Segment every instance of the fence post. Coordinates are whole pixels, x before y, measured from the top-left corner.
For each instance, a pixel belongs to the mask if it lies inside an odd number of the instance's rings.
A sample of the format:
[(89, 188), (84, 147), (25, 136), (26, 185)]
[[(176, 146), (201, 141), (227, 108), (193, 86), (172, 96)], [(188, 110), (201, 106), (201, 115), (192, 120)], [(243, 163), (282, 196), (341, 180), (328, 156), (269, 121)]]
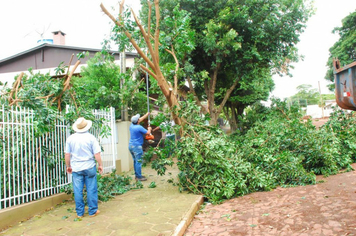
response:
[(115, 114), (115, 108), (111, 107), (110, 106), (111, 122), (111, 132), (112, 140), (111, 138), (112, 146), (112, 156), (113, 166), (115, 170), (116, 168), (116, 158), (117, 154), (116, 149), (116, 131)]

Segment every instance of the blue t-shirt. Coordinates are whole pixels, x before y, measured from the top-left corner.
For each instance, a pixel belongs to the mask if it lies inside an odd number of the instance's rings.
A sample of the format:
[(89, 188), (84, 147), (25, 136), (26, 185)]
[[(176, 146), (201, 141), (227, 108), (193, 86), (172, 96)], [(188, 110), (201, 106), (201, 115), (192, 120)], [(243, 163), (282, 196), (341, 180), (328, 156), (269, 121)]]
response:
[(135, 124), (131, 123), (130, 128), (130, 136), (129, 145), (138, 146), (142, 146), (144, 140), (143, 139), (143, 135), (147, 133), (147, 131), (145, 128), (138, 124)]

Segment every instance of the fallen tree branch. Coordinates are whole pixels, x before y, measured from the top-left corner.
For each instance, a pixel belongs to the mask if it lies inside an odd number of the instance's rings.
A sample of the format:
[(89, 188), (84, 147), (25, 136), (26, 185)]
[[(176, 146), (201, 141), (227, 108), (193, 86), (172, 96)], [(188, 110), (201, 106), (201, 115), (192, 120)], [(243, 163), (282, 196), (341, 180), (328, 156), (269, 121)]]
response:
[(20, 74), (13, 85), (13, 87), (11, 91), (8, 99), (9, 103), (13, 103), (13, 96), (15, 93), (15, 100), (17, 100), (17, 95), (21, 81), (24, 75), (24, 72), (21, 72)]

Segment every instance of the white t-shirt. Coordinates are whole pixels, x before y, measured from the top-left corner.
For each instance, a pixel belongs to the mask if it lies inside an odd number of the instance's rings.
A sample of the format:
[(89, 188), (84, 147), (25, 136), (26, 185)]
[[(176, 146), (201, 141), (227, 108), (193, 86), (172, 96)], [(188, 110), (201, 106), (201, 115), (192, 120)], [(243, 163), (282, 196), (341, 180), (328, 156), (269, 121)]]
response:
[(88, 132), (82, 133), (75, 133), (69, 136), (66, 142), (66, 147), (65, 152), (71, 154), (71, 158), (70, 161), (73, 173), (84, 170), (89, 169), (95, 166), (95, 159), (94, 154), (102, 152), (100, 146), (97, 140), (93, 135)]

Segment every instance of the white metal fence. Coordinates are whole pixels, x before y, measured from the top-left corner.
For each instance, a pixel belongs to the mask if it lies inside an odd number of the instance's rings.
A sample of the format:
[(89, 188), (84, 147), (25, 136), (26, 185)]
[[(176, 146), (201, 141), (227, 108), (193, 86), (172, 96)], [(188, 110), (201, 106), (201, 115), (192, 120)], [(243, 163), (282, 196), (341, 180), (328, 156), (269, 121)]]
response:
[(111, 107), (110, 109), (102, 110), (94, 110), (93, 113), (95, 117), (95, 120), (102, 120), (106, 126), (110, 129), (110, 135), (106, 136), (101, 135), (99, 130), (94, 128), (90, 130), (93, 135), (97, 137), (102, 148), (102, 152), (101, 155), (103, 163), (103, 172), (106, 173), (110, 172), (116, 168), (116, 158), (117, 154), (116, 143), (116, 136), (115, 113), (115, 109)]
[[(33, 111), (25, 108), (15, 108), (11, 110), (7, 110), (2, 106), (0, 110), (0, 209), (6, 208), (35, 200), (41, 198), (59, 193), (62, 187), (69, 184), (71, 180), (66, 172), (64, 158), (65, 142), (70, 133), (70, 127), (63, 121), (58, 120), (53, 130), (40, 137), (35, 136), (34, 116)], [(106, 124), (111, 128), (111, 135), (104, 138), (99, 137), (101, 131), (93, 129), (92, 133), (96, 136), (104, 149), (102, 153), (104, 169), (105, 172), (109, 172), (115, 168), (116, 146), (114, 143), (115, 127), (114, 109), (106, 111), (94, 111), (93, 113), (96, 119), (105, 119)]]

